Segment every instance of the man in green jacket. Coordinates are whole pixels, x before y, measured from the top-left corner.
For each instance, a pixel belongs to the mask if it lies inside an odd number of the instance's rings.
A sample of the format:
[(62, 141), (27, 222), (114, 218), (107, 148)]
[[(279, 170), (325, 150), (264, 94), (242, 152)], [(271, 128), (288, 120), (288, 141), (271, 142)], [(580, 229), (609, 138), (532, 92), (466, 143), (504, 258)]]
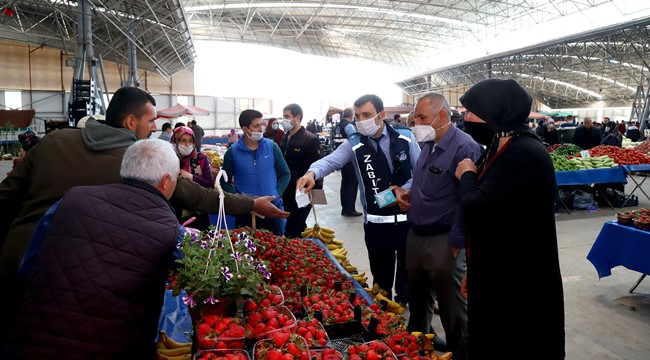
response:
[[(0, 311), (11, 313), (15, 305), (3, 306), (18, 290), (17, 269), (31, 238), (34, 228), (44, 213), (70, 189), (75, 186), (117, 183), (121, 181), (119, 172), (123, 155), (127, 147), (139, 139), (147, 139), (156, 128), (155, 120), (157, 116), (154, 98), (141, 89), (130, 87), (124, 87), (115, 92), (107, 109), (105, 122), (88, 122), (84, 129), (63, 129), (54, 131), (43, 137), (39, 144), (28, 152), (24, 159), (0, 184), (0, 281), (3, 285), (5, 296), (0, 297)], [(174, 205), (193, 211), (212, 213), (218, 212), (220, 200), (217, 192), (203, 187), (187, 179), (179, 178), (175, 191), (170, 201)], [(269, 217), (288, 217), (288, 213), (281, 210), (272, 204), (273, 196), (254, 197), (225, 193), (224, 204), (226, 212), (235, 215), (253, 212)]]

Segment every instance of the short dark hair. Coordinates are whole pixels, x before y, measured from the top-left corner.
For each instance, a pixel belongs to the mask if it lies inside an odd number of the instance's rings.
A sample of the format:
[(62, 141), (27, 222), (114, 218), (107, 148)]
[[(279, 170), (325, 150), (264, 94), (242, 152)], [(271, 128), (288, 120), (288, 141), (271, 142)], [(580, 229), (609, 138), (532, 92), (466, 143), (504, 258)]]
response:
[(368, 102), (372, 103), (374, 107), (376, 112), (378, 113), (384, 110), (383, 101), (377, 95), (371, 94), (366, 94), (357, 99), (354, 103), (354, 107), (360, 107)]
[(351, 108), (345, 108), (342, 114), (342, 118), (352, 118), (354, 115), (354, 110)]
[(179, 128), (177, 127), (185, 126), (185, 123), (181, 122), (178, 122), (174, 125), (174, 129)]
[(400, 119), (399, 118), (402, 116), (400, 114), (396, 114), (393, 116), (394, 120)]
[(252, 109), (247, 109), (243, 111), (242, 112), (239, 117), (239, 124), (241, 128), (246, 127), (250, 127), (251, 122), (255, 119), (264, 117), (262, 113), (256, 110)]
[(163, 132), (167, 130), (167, 129), (171, 129), (172, 127), (171, 123), (167, 122), (165, 122), (162, 126), (162, 130)]
[(196, 123), (197, 125), (196, 120), (192, 120), (190, 123), (193, 125), (196, 125)]
[(300, 119), (302, 122), (303, 118), (303, 111), (301, 107), (297, 104), (293, 103), (284, 107), (283, 111), (289, 110), (294, 117), (298, 116), (299, 115), (301, 119)]
[(123, 120), (130, 115), (132, 115), (139, 118), (146, 113), (146, 104), (151, 103), (154, 107), (156, 104), (155, 99), (148, 93), (141, 89), (133, 87), (122, 87), (115, 92), (112, 97), (106, 111), (106, 115), (105, 124), (115, 127), (123, 127)]

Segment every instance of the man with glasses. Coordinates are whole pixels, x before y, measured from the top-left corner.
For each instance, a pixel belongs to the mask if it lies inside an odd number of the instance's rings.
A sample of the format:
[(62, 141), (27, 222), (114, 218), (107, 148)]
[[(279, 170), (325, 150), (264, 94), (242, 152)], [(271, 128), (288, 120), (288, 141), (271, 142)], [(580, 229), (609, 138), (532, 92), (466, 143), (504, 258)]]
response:
[(408, 300), (408, 290), (405, 267), (406, 236), (409, 228), (406, 213), (397, 206), (391, 189), (397, 187), (410, 190), (412, 171), (420, 154), (420, 149), (410, 130), (401, 128), (395, 129), (384, 120), (385, 112), (383, 102), (378, 96), (369, 94), (361, 97), (354, 102), (354, 109), (358, 133), (351, 134), (333, 153), (312, 164), (308, 171), (298, 180), (296, 188), (310, 190), (314, 185), (316, 179), (321, 179), (350, 162), (353, 163), (358, 181), (361, 201), (364, 213), (364, 236), (373, 282), (388, 292), (388, 298), (392, 299), (393, 284), (395, 284), (395, 300), (405, 306)]

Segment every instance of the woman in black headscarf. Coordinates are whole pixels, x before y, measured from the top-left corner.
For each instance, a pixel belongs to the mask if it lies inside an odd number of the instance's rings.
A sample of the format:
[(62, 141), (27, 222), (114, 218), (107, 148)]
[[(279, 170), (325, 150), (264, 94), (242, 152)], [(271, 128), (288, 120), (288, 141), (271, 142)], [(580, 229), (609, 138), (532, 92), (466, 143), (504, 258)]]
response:
[[(548, 152), (538, 137), (532, 133), (526, 122), (532, 103), (532, 97), (514, 80), (487, 79), (473, 86), (459, 100), (469, 112), (464, 116), (467, 132), (488, 147), (476, 164), (467, 158), (458, 164), (456, 176), (460, 181), (460, 207), (466, 219), (468, 235), (468, 270), (464, 287), (468, 301), (468, 324), (469, 356), (473, 359), (486, 359), (495, 355), (494, 336), (496, 327), (507, 329), (506, 343), (526, 350), (526, 354), (514, 352), (514, 348), (498, 353), (509, 359), (522, 359), (534, 351), (543, 352), (545, 359), (565, 359), (564, 309), (563, 292), (559, 261), (554, 209), (556, 180), (552, 161)], [(523, 276), (524, 282), (513, 281), (514, 275)]]
[(605, 145), (609, 145), (613, 146), (622, 147), (622, 135), (619, 131), (616, 123), (610, 121), (605, 124), (605, 130), (601, 144)]

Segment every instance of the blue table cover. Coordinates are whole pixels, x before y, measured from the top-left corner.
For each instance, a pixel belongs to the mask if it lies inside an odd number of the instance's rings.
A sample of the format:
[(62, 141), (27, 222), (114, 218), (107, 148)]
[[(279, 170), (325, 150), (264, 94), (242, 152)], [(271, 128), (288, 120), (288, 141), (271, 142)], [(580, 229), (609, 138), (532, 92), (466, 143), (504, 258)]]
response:
[(593, 169), (582, 170), (564, 171), (556, 172), (556, 176), (557, 186), (580, 185), (607, 183), (627, 183), (627, 180), (625, 171), (621, 165), (613, 168)]
[(644, 274), (650, 274), (650, 232), (619, 224), (615, 221), (609, 221), (604, 224), (587, 257), (596, 269), (600, 278), (611, 275), (611, 269), (618, 266), (623, 266), (631, 270), (637, 271)]
[(627, 173), (632, 172), (649, 172), (650, 170), (650, 164), (642, 164), (638, 165), (624, 165), (622, 166)]
[(212, 145), (219, 144), (224, 144), (228, 143), (229, 139), (228, 137), (220, 138), (205, 138), (205, 136), (202, 140), (202, 144), (208, 144)]

